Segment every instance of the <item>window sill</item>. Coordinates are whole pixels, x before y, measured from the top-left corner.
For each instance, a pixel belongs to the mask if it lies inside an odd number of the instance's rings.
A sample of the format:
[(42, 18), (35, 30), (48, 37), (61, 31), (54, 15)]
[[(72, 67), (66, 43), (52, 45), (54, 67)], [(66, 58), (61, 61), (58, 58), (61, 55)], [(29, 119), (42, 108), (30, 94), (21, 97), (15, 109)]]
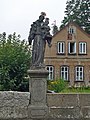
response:
[(78, 55), (75, 53), (68, 53), (68, 55)]
[(65, 55), (65, 53), (57, 53), (57, 55)]
[(84, 82), (84, 80), (80, 81), (81, 80), (77, 80), (74, 82)]
[(85, 53), (80, 53), (77, 55), (88, 55), (86, 53), (84, 54)]

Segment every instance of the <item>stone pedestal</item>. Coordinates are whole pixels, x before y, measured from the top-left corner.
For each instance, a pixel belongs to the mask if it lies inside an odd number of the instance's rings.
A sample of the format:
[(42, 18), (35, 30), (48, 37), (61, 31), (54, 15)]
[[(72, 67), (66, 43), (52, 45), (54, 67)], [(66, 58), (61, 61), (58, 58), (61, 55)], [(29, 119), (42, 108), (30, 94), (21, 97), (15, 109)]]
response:
[(47, 80), (46, 80), (48, 75), (48, 71), (47, 71), (44, 69), (35, 69), (37, 70), (33, 69), (35, 70), (28, 70), (29, 78), (30, 76), (29, 81), (29, 89), (31, 97), (30, 100), (30, 104), (28, 108), (29, 116), (29, 118), (46, 118), (46, 117), (48, 114), (48, 108), (46, 100), (47, 84)]

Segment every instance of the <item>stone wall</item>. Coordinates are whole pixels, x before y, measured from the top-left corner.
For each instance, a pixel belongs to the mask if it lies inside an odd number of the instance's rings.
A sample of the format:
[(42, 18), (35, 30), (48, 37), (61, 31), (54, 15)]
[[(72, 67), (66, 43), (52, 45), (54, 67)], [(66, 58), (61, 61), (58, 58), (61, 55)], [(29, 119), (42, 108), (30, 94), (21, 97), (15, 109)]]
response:
[(48, 93), (47, 98), (48, 105), (50, 109), (49, 114), (50, 112), (49, 117), (56, 120), (60, 119), (58, 120), (90, 120), (90, 94), (49, 94)]
[(11, 92), (4, 91), (6, 92), (0, 92), (0, 120), (4, 120), (9, 119), (7, 120), (12, 120), (16, 119), (14, 120), (18, 119), (18, 120), (22, 118), (22, 120), (28, 118), (28, 108), (30, 97), (30, 93), (28, 92), (15, 92), (9, 91)]
[[(47, 95), (47, 103), (49, 107), (49, 113), (47, 118), (45, 119), (42, 118), (42, 120), (90, 120), (90, 94), (55, 94), (57, 93), (53, 94), (49, 93)], [(27, 116), (29, 116), (28, 107), (30, 103), (30, 93), (28, 92), (15, 92), (9, 91), (11, 92), (3, 91), (5, 92), (0, 92), (0, 120), (32, 120)]]

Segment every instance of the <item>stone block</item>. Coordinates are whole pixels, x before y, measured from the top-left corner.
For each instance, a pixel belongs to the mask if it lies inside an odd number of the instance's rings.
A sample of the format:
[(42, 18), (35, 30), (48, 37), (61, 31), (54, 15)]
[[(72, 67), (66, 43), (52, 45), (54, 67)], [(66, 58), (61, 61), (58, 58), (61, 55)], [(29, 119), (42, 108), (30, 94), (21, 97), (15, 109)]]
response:
[(85, 106), (81, 108), (82, 112), (83, 118), (90, 119), (90, 106)]
[(0, 107), (13, 107), (14, 105), (14, 99), (13, 98), (11, 99), (6, 100), (8, 99), (0, 99)]
[(14, 107), (13, 116), (14, 119), (17, 119), (15, 118), (21, 119), (28, 118), (28, 111), (27, 107), (23, 107), (19, 106), (20, 107)]
[(44, 104), (46, 104), (46, 79), (45, 81), (42, 77), (42, 79), (38, 78), (40, 79), (36, 78), (38, 79), (33, 79), (32, 82), (32, 87), (31, 94), (32, 92), (31, 97), (31, 103), (35, 105), (36, 104), (41, 104), (39, 105)]
[(47, 119), (48, 115), (48, 107), (46, 106), (36, 106), (30, 105), (28, 108), (28, 112), (29, 118), (36, 119), (43, 119), (41, 118), (46, 119)]
[(14, 91), (13, 95), (14, 93), (14, 99), (25, 99), (30, 100), (30, 93), (28, 92), (18, 92)]
[(49, 93), (48, 95), (47, 93), (47, 102), (49, 107), (55, 106), (56, 107), (60, 106), (61, 107), (77, 107), (78, 105), (78, 103), (77, 94), (59, 94), (57, 93), (53, 94)]
[(12, 91), (14, 92), (4, 91), (6, 92), (0, 92), (0, 107), (6, 107), (19, 106), (28, 106), (29, 105), (30, 97), (30, 93), (28, 92), (16, 92)]
[(23, 99), (14, 99), (14, 106), (16, 107), (21, 106), (19, 107), (23, 106), (21, 107), (27, 107), (29, 104), (29, 100)]
[(17, 107), (0, 107), (0, 119), (3, 120), (4, 119), (5, 120), (10, 119), (8, 120), (13, 119), (11, 120), (15, 119), (19, 119), (28, 118), (28, 116), (27, 112), (28, 114), (27, 107), (23, 107), (23, 108), (19, 106)]
[(38, 118), (36, 119), (46, 118), (46, 117), (48, 114), (48, 108), (46, 98), (47, 85), (47, 81), (46, 79), (48, 75), (48, 71), (44, 69), (35, 69), (31, 70), (28, 70), (29, 75), (30, 77), (29, 81), (30, 85), (29, 83), (29, 88), (31, 95), (30, 104), (28, 108), (28, 112), (29, 118), (34, 118), (32, 119), (36, 118), (34, 119)]
[(12, 107), (0, 107), (0, 118), (1, 120), (6, 119), (4, 120), (9, 119), (13, 118), (13, 114), (14, 108)]
[(58, 107), (54, 108), (56, 107), (51, 107), (49, 113), (49, 117), (55, 118), (59, 118), (60, 120), (63, 119), (79, 119), (80, 117), (80, 112), (78, 108), (68, 107)]
[(90, 106), (90, 94), (85, 94), (87, 93), (83, 94), (80, 94), (79, 97), (80, 105), (81, 107), (86, 106)]
[(13, 99), (14, 95), (14, 91), (0, 91), (0, 100), (4, 100), (4, 99), (8, 100)]
[(20, 106), (25, 107), (23, 106), (27, 107), (29, 105), (30, 97), (30, 93), (28, 92), (14, 92), (14, 106), (16, 107)]

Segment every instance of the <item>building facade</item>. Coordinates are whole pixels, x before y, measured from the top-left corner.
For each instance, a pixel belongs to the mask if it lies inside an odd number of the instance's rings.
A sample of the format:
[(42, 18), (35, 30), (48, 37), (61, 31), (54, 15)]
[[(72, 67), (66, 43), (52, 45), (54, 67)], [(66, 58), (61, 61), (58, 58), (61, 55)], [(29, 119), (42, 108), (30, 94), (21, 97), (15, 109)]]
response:
[(64, 80), (69, 82), (70, 86), (82, 86), (82, 85), (86, 86), (90, 86), (90, 35), (86, 33), (76, 24), (74, 23), (70, 23), (67, 25), (61, 30), (56, 34), (53, 37), (52, 42), (52, 46), (50, 49), (47, 45), (46, 47), (45, 56), (45, 63), (47, 67), (46, 67), (49, 72), (48, 80), (55, 80), (56, 78), (60, 78), (64, 79)]

